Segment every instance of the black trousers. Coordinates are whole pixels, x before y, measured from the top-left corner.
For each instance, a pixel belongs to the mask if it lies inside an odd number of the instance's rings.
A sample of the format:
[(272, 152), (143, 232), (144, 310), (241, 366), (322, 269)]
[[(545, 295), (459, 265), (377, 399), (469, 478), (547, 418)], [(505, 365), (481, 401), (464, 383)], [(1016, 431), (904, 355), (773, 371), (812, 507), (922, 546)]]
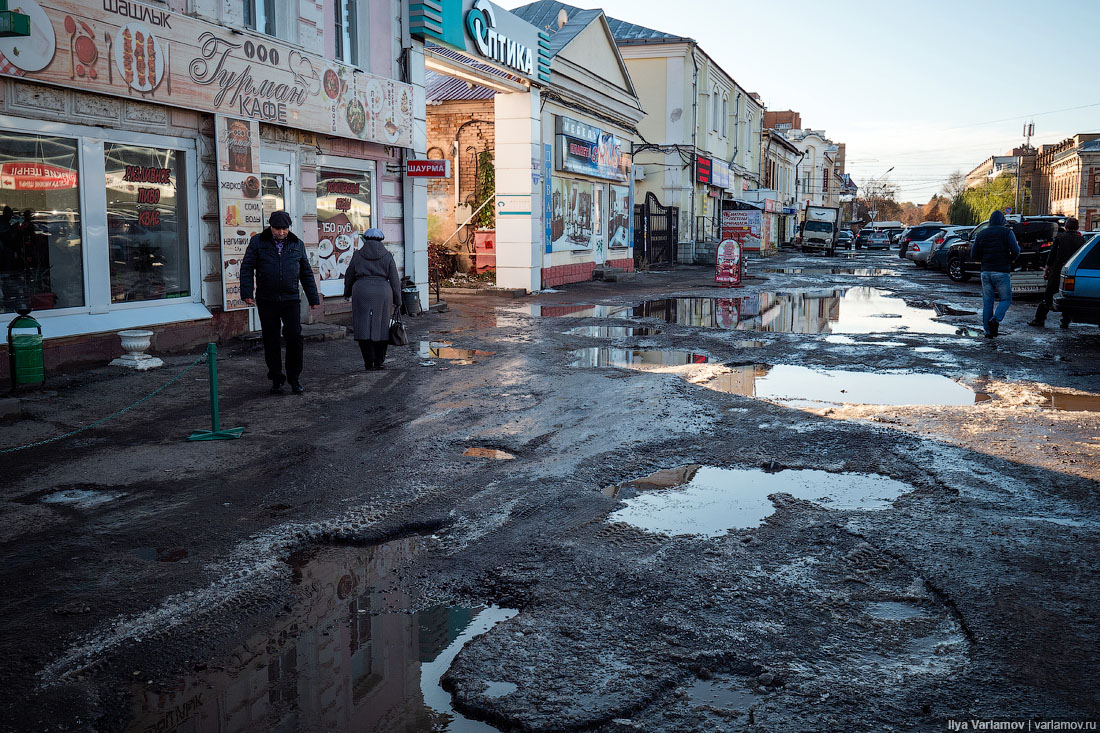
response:
[(288, 301), (256, 300), (262, 332), (262, 337), (269, 379), (281, 381), (284, 373), (281, 356), (280, 332), (286, 343), (285, 378), (292, 383), (298, 381), (303, 365), (303, 343), (299, 300)]
[(1053, 306), (1053, 301), (1054, 295), (1058, 293), (1060, 289), (1060, 277), (1054, 273), (1052, 271), (1047, 281), (1043, 297), (1038, 306), (1036, 311), (1035, 318), (1037, 322), (1044, 323), (1048, 313)]
[(388, 347), (388, 341), (358, 340), (365, 367), (369, 368), (381, 366), (385, 360)]

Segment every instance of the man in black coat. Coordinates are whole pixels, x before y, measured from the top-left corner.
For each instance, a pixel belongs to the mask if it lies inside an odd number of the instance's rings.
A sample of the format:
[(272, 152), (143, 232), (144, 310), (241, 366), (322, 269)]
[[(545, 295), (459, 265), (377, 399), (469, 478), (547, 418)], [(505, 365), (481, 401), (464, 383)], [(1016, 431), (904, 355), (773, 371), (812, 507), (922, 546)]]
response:
[[(1000, 324), (1003, 320), (1012, 301), (1011, 292), (1011, 267), (1021, 250), (1011, 229), (1007, 226), (1004, 213), (996, 209), (990, 216), (989, 225), (976, 236), (971, 247), (970, 258), (981, 263), (981, 281), (983, 304), (982, 324), (987, 338), (995, 338), (998, 334)], [(995, 297), (999, 302), (994, 310)]]
[(1065, 222), (1066, 231), (1060, 234), (1055, 238), (1044, 269), (1044, 276), (1046, 280), (1046, 287), (1043, 298), (1039, 303), (1034, 319), (1027, 324), (1036, 327), (1045, 327), (1046, 317), (1053, 304), (1053, 298), (1060, 288), (1061, 273), (1065, 263), (1084, 245), (1085, 239), (1079, 232), (1079, 223), (1076, 218), (1070, 217)]
[[(296, 395), (304, 392), (300, 379), (303, 363), (303, 339), (301, 335), (299, 281), (312, 308), (317, 309), (320, 303), (316, 282), (302, 241), (290, 232), (291, 218), (286, 211), (278, 211), (271, 215), (268, 228), (251, 238), (240, 267), (241, 296), (246, 305), (257, 305), (269, 378), (272, 383), (271, 393), (278, 393), (287, 381)], [(280, 323), (286, 343), (286, 372), (284, 376), (281, 362)], [(258, 283), (254, 300), (254, 281)]]

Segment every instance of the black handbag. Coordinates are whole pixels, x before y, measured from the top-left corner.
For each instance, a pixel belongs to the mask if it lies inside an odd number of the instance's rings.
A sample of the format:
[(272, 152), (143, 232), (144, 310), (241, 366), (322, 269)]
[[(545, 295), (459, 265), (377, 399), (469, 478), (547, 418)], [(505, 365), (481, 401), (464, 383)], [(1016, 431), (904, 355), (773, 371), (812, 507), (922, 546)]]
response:
[(405, 327), (400, 320), (395, 319), (390, 322), (388, 344), (395, 346), (407, 346), (409, 342)]

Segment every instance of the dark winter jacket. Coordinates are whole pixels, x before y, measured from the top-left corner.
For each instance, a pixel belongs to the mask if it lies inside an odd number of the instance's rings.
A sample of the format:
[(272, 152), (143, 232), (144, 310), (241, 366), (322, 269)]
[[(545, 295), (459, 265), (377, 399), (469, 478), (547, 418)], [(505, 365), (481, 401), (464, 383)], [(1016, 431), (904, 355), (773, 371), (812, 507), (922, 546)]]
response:
[(246, 250), (240, 269), (241, 299), (253, 298), (254, 280), (256, 285), (256, 300), (291, 301), (300, 300), (298, 285), (300, 281), (310, 305), (319, 305), (320, 301), (316, 282), (302, 242), (293, 233), (289, 233), (280, 256), (270, 229), (266, 228), (260, 233), (252, 237)]
[(1010, 272), (1012, 263), (1019, 255), (1021, 250), (1011, 229), (1005, 225), (1006, 220), (1004, 214), (998, 210), (992, 213), (989, 226), (979, 233), (971, 247), (971, 260), (981, 262), (981, 272), (997, 272), (1006, 273)]
[(1066, 262), (1084, 245), (1086, 239), (1077, 231), (1067, 231), (1060, 234), (1055, 238), (1051, 249), (1048, 254), (1047, 265), (1051, 277), (1057, 278)]

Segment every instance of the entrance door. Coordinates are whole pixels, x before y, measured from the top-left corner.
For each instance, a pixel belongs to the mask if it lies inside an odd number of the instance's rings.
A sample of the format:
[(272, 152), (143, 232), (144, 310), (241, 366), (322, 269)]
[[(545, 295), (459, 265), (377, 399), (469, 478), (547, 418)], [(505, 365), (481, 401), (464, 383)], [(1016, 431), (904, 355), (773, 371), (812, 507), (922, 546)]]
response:
[(647, 192), (644, 204), (635, 204), (635, 262), (638, 267), (657, 265), (675, 264), (677, 255), (679, 207), (662, 206), (652, 192)]
[[(292, 222), (291, 230), (300, 236), (302, 234), (293, 205), (293, 198), (290, 194), (290, 172), (291, 168), (289, 164), (261, 162), (261, 190), (263, 214), (263, 226), (266, 227), (272, 212), (283, 210), (291, 214)], [(260, 329), (257, 309), (253, 306), (249, 311), (249, 329), (255, 331)]]

